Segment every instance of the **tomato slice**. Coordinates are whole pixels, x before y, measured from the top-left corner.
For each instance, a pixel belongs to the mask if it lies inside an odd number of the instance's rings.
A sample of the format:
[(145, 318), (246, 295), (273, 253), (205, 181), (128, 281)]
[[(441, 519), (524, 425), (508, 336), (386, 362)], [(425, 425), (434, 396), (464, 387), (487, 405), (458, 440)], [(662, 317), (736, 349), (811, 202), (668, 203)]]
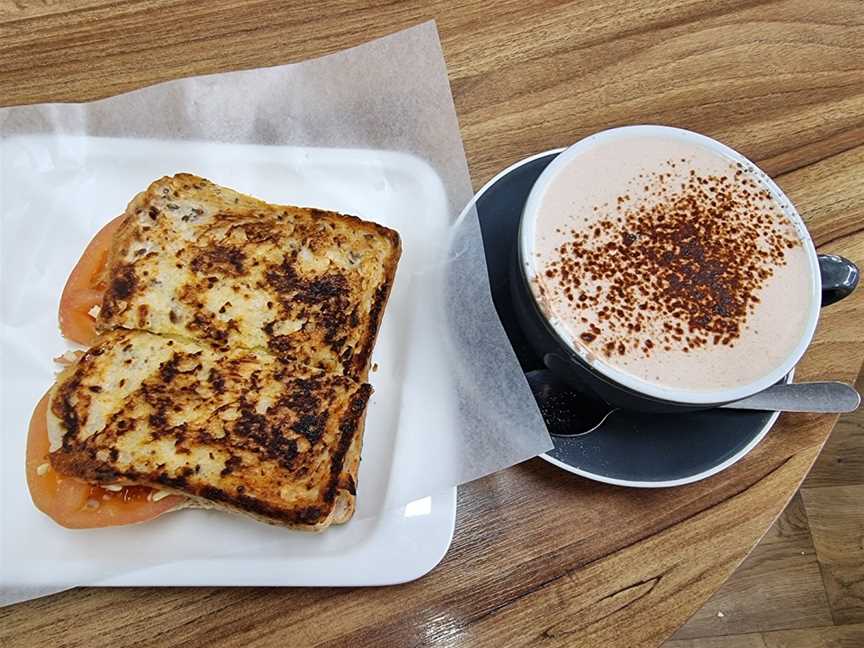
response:
[(61, 476), (51, 467), (48, 457), (50, 443), (47, 430), (47, 410), (50, 394), (45, 394), (37, 405), (31, 418), (27, 443), (26, 472), (28, 486), (32, 500), (38, 509), (66, 528), (81, 529), (123, 525), (149, 521), (183, 503), (186, 498), (171, 495), (152, 502), (150, 497), (154, 490), (148, 487), (138, 486), (125, 487), (118, 491), (112, 491), (72, 478)]
[(100, 229), (88, 245), (69, 277), (62, 293), (59, 310), (59, 324), (62, 335), (68, 339), (89, 347), (96, 338), (95, 319), (90, 312), (94, 306), (101, 305), (104, 292), (107, 286), (105, 272), (109, 252), (114, 234), (121, 224), (124, 216), (120, 215), (112, 220)]

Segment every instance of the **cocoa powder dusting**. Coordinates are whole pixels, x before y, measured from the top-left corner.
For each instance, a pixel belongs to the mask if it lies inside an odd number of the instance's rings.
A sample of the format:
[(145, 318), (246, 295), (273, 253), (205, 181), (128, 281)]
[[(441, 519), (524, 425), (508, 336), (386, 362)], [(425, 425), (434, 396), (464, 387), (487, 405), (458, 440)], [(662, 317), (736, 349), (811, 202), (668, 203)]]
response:
[(699, 175), (694, 169), (682, 180), (664, 172), (646, 173), (639, 180), (645, 195), (635, 198), (623, 193), (609, 206), (593, 208), (604, 215), (582, 231), (571, 230), (552, 261), (540, 272), (554, 297), (566, 304), (576, 321), (588, 322), (579, 313), (593, 312), (600, 326), (586, 325), (578, 337), (607, 356), (622, 355), (630, 348), (648, 356), (659, 349), (688, 351), (708, 345), (734, 345), (759, 300), (757, 293), (778, 267), (786, 264), (785, 251), (801, 244), (791, 225), (780, 214), (770, 193), (739, 165), (734, 165), (729, 175)]

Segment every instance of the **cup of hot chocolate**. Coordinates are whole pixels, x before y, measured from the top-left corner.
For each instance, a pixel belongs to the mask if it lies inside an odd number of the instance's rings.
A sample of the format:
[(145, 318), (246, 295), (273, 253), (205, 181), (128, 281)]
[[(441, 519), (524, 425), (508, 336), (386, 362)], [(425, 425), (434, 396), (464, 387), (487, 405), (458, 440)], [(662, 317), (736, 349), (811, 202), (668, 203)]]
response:
[[(818, 256), (802, 219), (780, 188), (750, 160), (711, 138), (685, 130), (660, 126), (629, 126), (600, 132), (563, 151), (539, 176), (523, 209), (510, 284), (521, 327), (546, 366), (574, 386), (617, 406), (649, 411), (666, 411), (707, 408), (749, 396), (783, 379), (801, 358), (813, 336), (825, 290), (839, 290), (837, 285), (823, 285)], [(834, 257), (832, 263), (856, 272), (850, 262)]]

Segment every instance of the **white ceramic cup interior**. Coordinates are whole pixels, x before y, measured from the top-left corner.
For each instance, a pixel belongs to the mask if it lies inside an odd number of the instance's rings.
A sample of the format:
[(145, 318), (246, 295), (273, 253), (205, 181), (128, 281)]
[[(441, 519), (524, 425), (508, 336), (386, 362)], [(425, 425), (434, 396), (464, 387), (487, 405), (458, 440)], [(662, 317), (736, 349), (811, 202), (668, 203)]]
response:
[(603, 376), (629, 389), (652, 398), (686, 404), (701, 405), (724, 403), (744, 398), (765, 389), (780, 380), (797, 364), (809, 345), (815, 330), (819, 314), (821, 297), (821, 281), (817, 256), (810, 236), (803, 221), (789, 199), (770, 177), (749, 160), (731, 148), (709, 137), (683, 129), (654, 125), (638, 125), (609, 129), (587, 137), (561, 152), (545, 169), (535, 183), (524, 206), (518, 236), (519, 261), (534, 300), (538, 303), (534, 247), (538, 212), (546, 191), (561, 170), (573, 164), (579, 164), (579, 157), (594, 146), (636, 136), (662, 138), (693, 143), (717, 152), (733, 162), (738, 162), (751, 169), (783, 210), (796, 229), (809, 260), (811, 287), (810, 311), (807, 318), (805, 329), (796, 347), (781, 364), (755, 381), (722, 390), (684, 391), (649, 382), (618, 369), (570, 338), (561, 322), (554, 318), (546, 319), (559, 340)]

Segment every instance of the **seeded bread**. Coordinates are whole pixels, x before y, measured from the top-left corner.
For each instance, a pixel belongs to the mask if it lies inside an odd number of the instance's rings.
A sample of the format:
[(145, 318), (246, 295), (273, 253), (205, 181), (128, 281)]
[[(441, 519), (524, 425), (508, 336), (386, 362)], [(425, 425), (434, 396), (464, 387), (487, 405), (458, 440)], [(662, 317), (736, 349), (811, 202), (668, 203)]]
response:
[(114, 242), (107, 269), (107, 289), (97, 322), (98, 330), (107, 331), (119, 327), (194, 339), (221, 350), (233, 348), (266, 349), (283, 359), (363, 381), (367, 378), (371, 353), (402, 249), (396, 231), (354, 217), (316, 209), (271, 205), (193, 175), (181, 174), (158, 180), (131, 201)]
[(312, 531), (349, 519), (354, 510), (356, 466), (362, 439), (364, 413), (372, 388), (343, 376), (288, 362), (264, 350), (233, 348), (225, 351), (189, 340), (120, 329), (104, 333), (97, 343), (61, 374), (52, 391), (48, 416), (51, 464), (58, 473), (94, 483), (146, 485), (188, 496), (195, 502), (244, 513), (266, 522)]

